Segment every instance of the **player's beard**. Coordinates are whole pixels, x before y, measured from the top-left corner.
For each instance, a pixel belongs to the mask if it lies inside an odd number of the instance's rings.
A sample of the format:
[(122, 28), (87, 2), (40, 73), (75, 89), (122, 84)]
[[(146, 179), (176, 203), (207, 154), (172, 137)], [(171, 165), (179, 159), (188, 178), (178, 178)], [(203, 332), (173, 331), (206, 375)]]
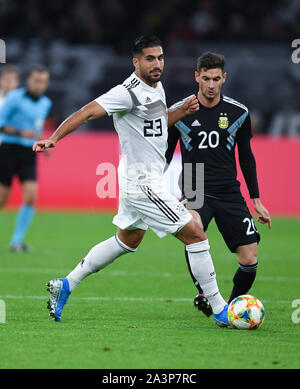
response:
[[(154, 84), (160, 81), (162, 74), (162, 70), (158, 69), (155, 69), (148, 73), (141, 71), (141, 75), (143, 79), (147, 81), (147, 83), (152, 84)], [(152, 76), (151, 73), (155, 71), (159, 71), (161, 73), (157, 76)]]

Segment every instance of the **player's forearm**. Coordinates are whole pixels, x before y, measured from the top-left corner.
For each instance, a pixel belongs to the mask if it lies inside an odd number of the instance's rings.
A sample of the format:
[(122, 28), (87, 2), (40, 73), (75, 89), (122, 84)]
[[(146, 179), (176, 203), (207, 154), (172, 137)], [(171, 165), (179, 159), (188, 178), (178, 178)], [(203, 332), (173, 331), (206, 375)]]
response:
[(82, 125), (88, 121), (93, 120), (106, 115), (106, 111), (97, 103), (93, 101), (71, 115), (66, 119), (65, 119), (51, 136), (49, 139), (55, 142), (55, 143), (70, 133), (74, 131)]
[(260, 198), (253, 198), (252, 201), (253, 199), (253, 203), (254, 207), (255, 207), (259, 205), (261, 205), (261, 201)]
[(238, 147), (239, 161), (240, 165), (245, 181), (247, 185), (250, 196), (252, 199), (259, 198), (259, 190), (257, 176), (256, 163), (255, 158), (252, 151), (250, 143), (250, 138), (246, 136), (242, 137), (240, 136), (238, 143)]
[(70, 133), (74, 131), (84, 123), (88, 121), (88, 117), (86, 113), (80, 111), (77, 111), (71, 115), (61, 123), (54, 133), (53, 133), (49, 139), (53, 140), (55, 143), (57, 142)]
[(186, 115), (186, 111), (181, 107), (180, 107), (175, 110), (169, 110), (168, 113), (168, 127), (169, 127), (173, 126), (176, 122), (180, 120)]
[(247, 186), (250, 197), (254, 200), (255, 199), (259, 199), (259, 190), (257, 176), (255, 160), (254, 161), (252, 160), (251, 162), (247, 164), (243, 163), (240, 162), (241, 169)]

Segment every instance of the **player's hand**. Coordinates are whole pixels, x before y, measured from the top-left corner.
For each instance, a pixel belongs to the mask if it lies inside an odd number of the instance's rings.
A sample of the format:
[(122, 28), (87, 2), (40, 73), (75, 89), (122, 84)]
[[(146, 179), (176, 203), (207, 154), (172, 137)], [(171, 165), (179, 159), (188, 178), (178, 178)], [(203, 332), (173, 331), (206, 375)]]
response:
[(254, 208), (258, 215), (258, 222), (262, 223), (260, 224), (264, 224), (268, 223), (269, 229), (271, 229), (271, 219), (270, 215), (268, 211), (263, 205), (259, 199), (254, 199)]
[(56, 144), (53, 140), (48, 139), (46, 140), (40, 140), (35, 142), (32, 149), (36, 152), (43, 152), (48, 149), (50, 148), (54, 148)]
[(182, 106), (183, 111), (184, 109), (185, 115), (189, 115), (194, 113), (198, 111), (199, 109), (199, 103), (197, 97), (194, 95), (193, 95), (188, 98), (187, 98)]

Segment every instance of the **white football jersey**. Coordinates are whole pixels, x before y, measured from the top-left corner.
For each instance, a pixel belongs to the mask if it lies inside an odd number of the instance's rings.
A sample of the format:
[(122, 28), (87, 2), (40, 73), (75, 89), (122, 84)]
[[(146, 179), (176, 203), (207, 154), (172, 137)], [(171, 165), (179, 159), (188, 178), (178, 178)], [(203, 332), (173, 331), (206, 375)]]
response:
[(118, 170), (120, 191), (131, 193), (136, 191), (136, 185), (142, 185), (161, 186), (163, 179), (163, 175), (165, 164), (165, 153), (167, 148), (168, 128), (168, 114), (164, 90), (160, 81), (156, 88), (149, 86), (133, 73), (130, 77), (125, 80), (123, 84), (118, 85), (94, 100), (105, 109), (108, 115), (113, 115), (114, 126), (118, 134), (121, 148), (122, 154)]

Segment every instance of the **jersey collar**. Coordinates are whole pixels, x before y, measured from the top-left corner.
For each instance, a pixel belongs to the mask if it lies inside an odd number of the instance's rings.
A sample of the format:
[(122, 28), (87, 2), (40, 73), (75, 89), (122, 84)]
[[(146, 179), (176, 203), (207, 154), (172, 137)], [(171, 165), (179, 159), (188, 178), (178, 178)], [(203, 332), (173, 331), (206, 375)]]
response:
[(154, 88), (145, 83), (142, 79), (137, 76), (135, 72), (133, 72), (134, 77), (138, 79), (143, 87), (147, 89), (149, 91), (153, 92), (157, 90), (157, 88), (159, 86), (160, 80), (157, 84), (157, 87), (156, 88)]
[[(198, 96), (197, 98), (198, 101), (201, 108), (209, 110), (212, 109), (219, 107), (222, 104), (223, 100), (223, 96), (221, 93), (220, 98), (220, 100), (215, 106), (211, 107), (206, 107), (203, 105), (201, 103), (198, 98)], [(198, 93), (197, 91), (196, 95), (197, 97), (198, 95)]]
[(27, 97), (31, 98), (32, 100), (37, 101), (41, 98), (41, 96), (37, 96), (31, 93), (26, 89), (25, 93)]

